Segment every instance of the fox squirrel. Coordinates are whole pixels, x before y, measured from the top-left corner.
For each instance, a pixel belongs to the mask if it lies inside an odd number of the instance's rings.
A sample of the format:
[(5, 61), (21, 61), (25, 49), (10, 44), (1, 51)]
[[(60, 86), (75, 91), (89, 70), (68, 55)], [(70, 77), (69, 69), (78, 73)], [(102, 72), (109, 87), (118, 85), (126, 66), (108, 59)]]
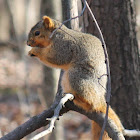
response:
[[(64, 70), (64, 72), (61, 83), (62, 87), (64, 93), (71, 93), (75, 96), (74, 102), (75, 104), (88, 112), (93, 112), (93, 111), (105, 113), (106, 111), (105, 89), (107, 81), (107, 76), (104, 51), (101, 44), (100, 40), (96, 37), (89, 34), (83, 33), (69, 29), (64, 25), (59, 29), (55, 33), (50, 39), (51, 34), (54, 29), (58, 28), (61, 24), (60, 22), (53, 19), (47, 16), (43, 16), (43, 19), (34, 26), (31, 30), (28, 37), (27, 45), (31, 46), (33, 48), (29, 51), (29, 55), (39, 58), (43, 63), (50, 67), (59, 68)], [(118, 117), (115, 113), (110, 106), (108, 116), (115, 122), (118, 127), (121, 132), (123, 127)], [(93, 133), (93, 140), (99, 140), (101, 128), (97, 123), (93, 121), (92, 129)], [(105, 132), (102, 140), (108, 140), (110, 139), (107, 133)]]

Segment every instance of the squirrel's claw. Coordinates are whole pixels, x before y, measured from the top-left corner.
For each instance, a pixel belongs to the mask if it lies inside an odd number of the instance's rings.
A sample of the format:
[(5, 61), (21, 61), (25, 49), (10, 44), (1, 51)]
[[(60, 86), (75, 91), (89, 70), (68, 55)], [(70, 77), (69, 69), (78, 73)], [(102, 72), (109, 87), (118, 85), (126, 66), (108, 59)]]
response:
[(34, 55), (30, 50), (28, 53), (29, 56), (34, 57), (37, 55)]

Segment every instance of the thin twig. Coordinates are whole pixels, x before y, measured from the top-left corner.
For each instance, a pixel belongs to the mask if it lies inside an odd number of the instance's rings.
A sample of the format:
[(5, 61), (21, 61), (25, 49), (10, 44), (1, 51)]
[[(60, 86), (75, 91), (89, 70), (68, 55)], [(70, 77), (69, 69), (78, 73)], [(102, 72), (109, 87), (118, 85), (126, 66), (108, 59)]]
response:
[(52, 132), (52, 129), (53, 131), (55, 121), (59, 118), (60, 111), (64, 105), (68, 100), (73, 100), (74, 98), (74, 96), (72, 94), (68, 93), (66, 94), (64, 94), (66, 95), (62, 98), (57, 106), (54, 111), (54, 115), (50, 118), (45, 119), (48, 120), (50, 120), (50, 123), (48, 129), (40, 133), (32, 138), (31, 140), (37, 140), (42, 137)]
[(11, 40), (6, 40), (8, 41), (0, 41), (0, 47), (4, 47), (2, 46), (6, 47), (4, 46), (12, 48), (17, 48), (18, 46), (18, 45), (15, 41)]
[(83, 15), (84, 12), (86, 8), (86, 3), (85, 2), (87, 1), (84, 0), (84, 8), (82, 10), (81, 14), (77, 16), (70, 18), (62, 22), (62, 24), (51, 33), (50, 38), (52, 38), (56, 31), (61, 28), (64, 24), (74, 19), (78, 18)]
[(106, 88), (100, 83), (100, 81), (103, 76), (107, 76), (107, 74), (105, 74), (101, 75), (98, 79), (98, 83), (102, 86), (101, 87), (105, 89), (106, 92)]
[(107, 102), (106, 114), (105, 119), (103, 124), (101, 133), (100, 138), (99, 140), (102, 140), (102, 136), (103, 136), (106, 124), (108, 117), (109, 106), (111, 93), (111, 81), (109, 62), (107, 51), (105, 42), (103, 36), (103, 35), (100, 28), (94, 15), (93, 14), (93, 13), (90, 8), (86, 0), (85, 1), (86, 5), (92, 17), (99, 32), (102, 44), (102, 45), (104, 49), (105, 59), (107, 60), (105, 60), (107, 68), (108, 81), (107, 85), (107, 89), (106, 104)]

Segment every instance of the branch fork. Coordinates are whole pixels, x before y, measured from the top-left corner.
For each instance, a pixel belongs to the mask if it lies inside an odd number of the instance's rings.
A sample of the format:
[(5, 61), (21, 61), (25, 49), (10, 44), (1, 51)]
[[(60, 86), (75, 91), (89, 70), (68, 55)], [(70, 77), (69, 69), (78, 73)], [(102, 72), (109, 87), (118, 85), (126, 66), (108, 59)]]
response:
[(49, 127), (47, 128), (48, 129), (38, 134), (29, 140), (37, 140), (42, 137), (52, 132), (55, 127), (56, 126), (54, 126), (57, 119), (59, 119), (60, 110), (64, 107), (66, 106), (64, 105), (68, 100), (72, 101), (74, 98), (74, 96), (70, 93), (66, 93), (65, 92), (64, 97), (62, 97), (59, 103), (54, 110), (54, 115), (50, 118), (45, 119), (50, 121)]

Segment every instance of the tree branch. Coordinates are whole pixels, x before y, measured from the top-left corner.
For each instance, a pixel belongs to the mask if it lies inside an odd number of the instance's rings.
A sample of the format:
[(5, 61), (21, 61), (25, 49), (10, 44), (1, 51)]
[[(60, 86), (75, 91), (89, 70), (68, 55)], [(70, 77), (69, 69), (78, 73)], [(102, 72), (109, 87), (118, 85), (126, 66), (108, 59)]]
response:
[(18, 46), (18, 44), (16, 42), (8, 40), (9, 41), (0, 41), (0, 47), (6, 47), (4, 46), (12, 48), (17, 48)]
[[(55, 101), (51, 107), (49, 108), (51, 109), (46, 110), (40, 114), (31, 118), (31, 119), (26, 122), (18, 127), (14, 130), (1, 138), (0, 140), (18, 140), (29, 134), (37, 129), (49, 124), (49, 121), (45, 119), (47, 118), (51, 118), (54, 114), (54, 111), (59, 102), (61, 97), (58, 95)], [(75, 111), (87, 116), (90, 119), (95, 121), (101, 126), (103, 123), (105, 115), (101, 113), (91, 112), (93, 113), (88, 113), (74, 105), (73, 102), (69, 101), (64, 105), (66, 106), (62, 108), (60, 112), (61, 115), (71, 110)], [(117, 127), (111, 119), (108, 119), (106, 127), (106, 130), (111, 138), (113, 138), (113, 140), (123, 140), (123, 135), (118, 131)]]
[(59, 103), (54, 110), (54, 114), (51, 118), (47, 118), (46, 120), (50, 120), (50, 123), (48, 128), (46, 128), (48, 129), (44, 131), (33, 137), (31, 140), (37, 140), (42, 137), (52, 132), (52, 129), (53, 131), (55, 121), (59, 118), (60, 110), (63, 109), (61, 108), (65, 106), (64, 105), (69, 99), (70, 101), (74, 99), (74, 96), (72, 94), (68, 93), (66, 94), (65, 95), (62, 99), (61, 99)]
[(134, 137), (140, 137), (140, 131), (136, 130), (130, 130), (124, 129), (123, 134), (125, 135), (123, 136)]

